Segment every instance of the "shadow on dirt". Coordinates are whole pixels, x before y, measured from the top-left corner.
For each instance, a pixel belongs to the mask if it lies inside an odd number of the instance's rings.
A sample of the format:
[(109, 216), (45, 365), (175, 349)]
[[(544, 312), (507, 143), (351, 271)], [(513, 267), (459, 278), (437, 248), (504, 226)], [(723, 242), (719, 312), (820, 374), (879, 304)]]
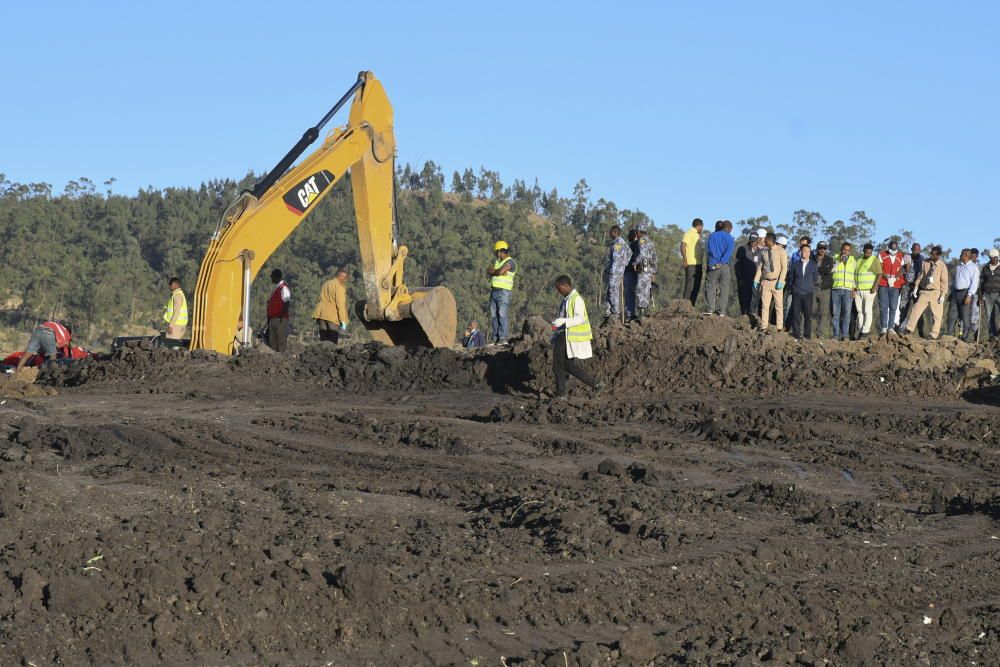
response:
[(983, 514), (996, 521), (1000, 520), (1000, 495), (995, 495), (990, 498), (984, 500), (970, 499), (960, 496), (953, 498), (949, 503), (946, 512), (949, 515)]
[(970, 389), (962, 393), (962, 398), (970, 403), (1000, 407), (1000, 386), (994, 385)]

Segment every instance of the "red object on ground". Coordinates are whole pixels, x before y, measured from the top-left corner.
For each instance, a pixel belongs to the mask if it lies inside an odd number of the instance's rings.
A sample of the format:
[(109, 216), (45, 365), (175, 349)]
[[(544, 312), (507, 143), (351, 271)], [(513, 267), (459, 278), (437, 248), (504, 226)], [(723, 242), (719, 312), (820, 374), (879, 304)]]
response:
[[(20, 351), (11, 354), (1, 360), (0, 365), (16, 366), (24, 352)], [(69, 358), (78, 359), (90, 356), (90, 352), (81, 347), (75, 346), (71, 348), (71, 353)], [(41, 365), (45, 360), (44, 354), (35, 354), (25, 365), (29, 367)], [(67, 357), (59, 357), (61, 359)]]

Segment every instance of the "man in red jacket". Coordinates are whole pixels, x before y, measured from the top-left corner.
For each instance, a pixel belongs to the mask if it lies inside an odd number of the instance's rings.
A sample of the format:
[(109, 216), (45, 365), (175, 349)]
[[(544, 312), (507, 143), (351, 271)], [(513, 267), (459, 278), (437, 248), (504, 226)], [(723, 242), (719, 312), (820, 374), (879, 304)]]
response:
[(290, 312), (290, 302), (291, 296), (290, 289), (285, 281), (281, 270), (276, 269), (271, 272), (271, 279), (275, 286), (267, 302), (267, 343), (276, 352), (282, 352), (287, 351), (288, 323)]
[(48, 360), (53, 361), (57, 359), (60, 352), (66, 357), (71, 357), (71, 348), (72, 334), (70, 326), (64, 322), (48, 321), (36, 326), (32, 334), (27, 347), (18, 361), (14, 376), (18, 374), (29, 360), (38, 353), (42, 352)]
[(894, 328), (896, 314), (899, 303), (901, 289), (906, 281), (905, 271), (903, 263), (903, 253), (898, 250), (898, 242), (893, 240), (879, 254), (879, 259), (881, 263), (881, 274), (878, 281), (878, 298), (880, 315), (879, 332), (880, 336), (888, 336), (888, 332)]

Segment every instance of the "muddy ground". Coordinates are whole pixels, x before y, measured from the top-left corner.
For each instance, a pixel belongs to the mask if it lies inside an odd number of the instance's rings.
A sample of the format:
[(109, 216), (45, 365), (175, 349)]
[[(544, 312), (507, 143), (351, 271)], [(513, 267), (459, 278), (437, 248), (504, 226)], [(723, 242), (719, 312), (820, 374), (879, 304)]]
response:
[(548, 400), (547, 338), (541, 323), (530, 323), (512, 349), (476, 355), (320, 344), (290, 358), (256, 353), (232, 361), (210, 354), (133, 350), (40, 373), (37, 392), (8, 391), (0, 415), (0, 664), (514, 665), (805, 664), (987, 665), (1000, 663), (1000, 399), (993, 350), (952, 341), (804, 342), (752, 331), (746, 322), (697, 318), (679, 307), (640, 327), (601, 330), (591, 365), (610, 387), (597, 398), (577, 386), (566, 402)]

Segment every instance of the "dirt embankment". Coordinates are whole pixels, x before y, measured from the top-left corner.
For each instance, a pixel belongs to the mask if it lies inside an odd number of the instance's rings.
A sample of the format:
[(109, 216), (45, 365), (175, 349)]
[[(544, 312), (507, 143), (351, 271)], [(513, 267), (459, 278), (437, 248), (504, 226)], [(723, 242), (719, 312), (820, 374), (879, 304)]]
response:
[[(822, 393), (870, 396), (948, 397), (994, 385), (998, 372), (991, 349), (948, 338), (937, 341), (894, 337), (888, 341), (840, 342), (825, 340), (797, 341), (784, 334), (757, 332), (746, 319), (700, 317), (682, 300), (640, 325), (606, 327), (597, 331), (594, 342), (595, 358), (587, 364), (607, 384), (611, 393), (644, 396), (678, 393), (748, 393), (759, 396), (787, 396)], [(68, 365), (43, 369), (39, 382), (49, 386), (77, 386), (87, 383), (142, 386), (148, 390), (198, 390), (202, 383), (234, 383), (245, 377), (285, 379), (355, 392), (386, 391), (423, 391), (482, 387), (543, 395), (552, 388), (550, 336), (544, 319), (532, 318), (510, 348), (489, 348), (476, 354), (439, 350), (408, 351), (374, 344), (343, 348), (326, 344), (312, 345), (295, 357), (254, 352), (229, 360), (212, 353), (160, 349), (155, 351), (124, 350), (107, 357), (90, 358)]]

